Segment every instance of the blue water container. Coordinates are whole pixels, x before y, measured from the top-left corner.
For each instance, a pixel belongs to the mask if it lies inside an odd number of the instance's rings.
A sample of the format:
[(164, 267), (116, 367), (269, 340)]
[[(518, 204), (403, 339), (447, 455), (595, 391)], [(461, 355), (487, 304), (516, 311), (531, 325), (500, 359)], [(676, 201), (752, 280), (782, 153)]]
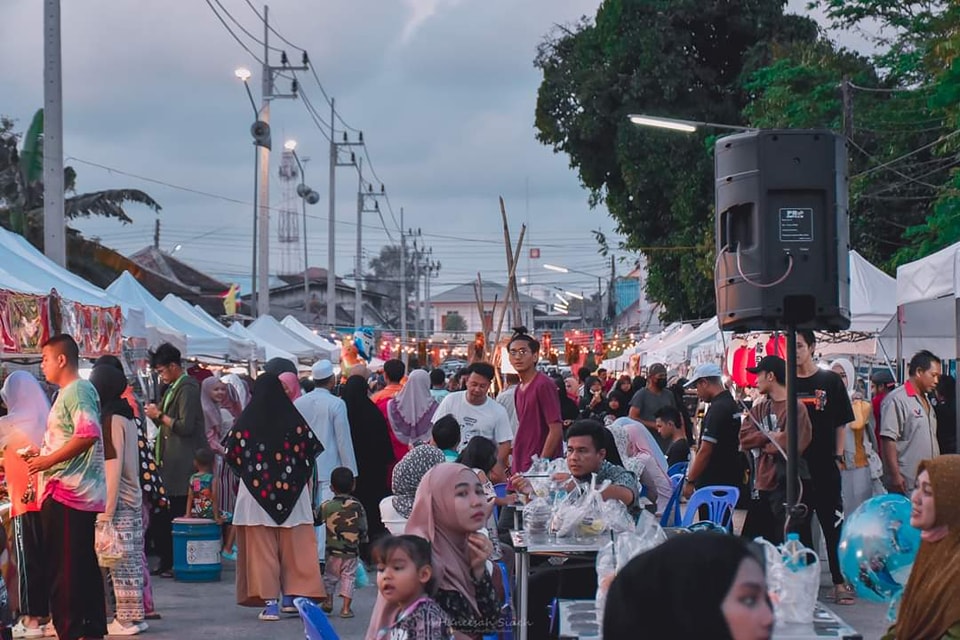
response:
[(175, 580), (185, 582), (206, 582), (221, 581), (221, 526), (215, 522), (207, 519), (181, 517), (173, 520), (172, 528), (174, 559), (173, 571)]

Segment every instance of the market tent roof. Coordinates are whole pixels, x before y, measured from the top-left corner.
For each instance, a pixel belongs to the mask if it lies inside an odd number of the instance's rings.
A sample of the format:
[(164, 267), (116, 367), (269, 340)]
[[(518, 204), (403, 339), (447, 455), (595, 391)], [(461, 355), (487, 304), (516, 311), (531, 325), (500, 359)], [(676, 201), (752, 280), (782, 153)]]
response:
[(185, 356), (230, 361), (241, 361), (249, 358), (249, 348), (245, 354), (237, 346), (231, 335), (215, 333), (204, 327), (199, 321), (172, 311), (155, 298), (128, 272), (124, 272), (106, 289), (111, 293), (143, 308), (146, 314), (148, 323), (166, 330), (172, 330), (185, 336), (185, 346), (176, 345)]
[(340, 348), (334, 343), (322, 336), (315, 333), (297, 319), (291, 315), (287, 315), (281, 322), (283, 326), (294, 333), (299, 337), (315, 345), (328, 354), (322, 357), (330, 360), (334, 364), (339, 363), (340, 355)]
[(689, 359), (692, 351), (698, 349), (707, 352), (698, 360), (703, 361), (709, 358), (709, 353), (714, 346), (713, 355), (718, 357), (722, 354), (721, 335), (717, 316), (703, 323), (695, 329), (680, 336), (651, 353), (652, 361), (661, 361), (668, 365), (679, 365)]
[(902, 341), (901, 354), (907, 358), (921, 349), (927, 349), (942, 357), (952, 359), (958, 356), (957, 335), (958, 330), (957, 301), (960, 295), (960, 242), (919, 260), (900, 266), (897, 271), (896, 286), (896, 300), (899, 311), (888, 323), (881, 334), (880, 340), (886, 354), (893, 358), (897, 352), (898, 317)]
[(260, 339), (267, 341), (303, 360), (311, 363), (319, 359), (326, 358), (326, 352), (319, 347), (303, 339), (280, 323), (275, 317), (264, 315), (259, 317), (247, 327), (249, 332)]
[(242, 338), (252, 340), (258, 344), (264, 351), (264, 358), (261, 362), (266, 362), (274, 358), (281, 358), (289, 360), (296, 366), (300, 363), (296, 356), (253, 334), (239, 322), (234, 321), (227, 330)]
[(164, 306), (173, 311), (196, 321), (202, 326), (214, 334), (222, 334), (234, 342), (234, 347), (241, 353), (245, 353), (244, 359), (263, 360), (263, 349), (259, 348), (255, 340), (238, 336), (232, 332), (208, 314), (201, 308), (195, 306), (172, 294), (167, 294), (161, 302)]
[(47, 295), (54, 289), (62, 298), (84, 305), (106, 307), (120, 306), (123, 317), (122, 334), (127, 337), (148, 337), (143, 310), (135, 305), (130, 305), (56, 264), (40, 252), (22, 236), (0, 228), (0, 264), (16, 269), (15, 276), (4, 270), (0, 280), (0, 287), (20, 292)]
[(898, 289), (898, 280), (888, 275), (868, 261), (855, 251), (849, 252), (850, 279), (850, 302), (851, 322), (850, 331), (876, 334), (883, 329), (896, 312)]

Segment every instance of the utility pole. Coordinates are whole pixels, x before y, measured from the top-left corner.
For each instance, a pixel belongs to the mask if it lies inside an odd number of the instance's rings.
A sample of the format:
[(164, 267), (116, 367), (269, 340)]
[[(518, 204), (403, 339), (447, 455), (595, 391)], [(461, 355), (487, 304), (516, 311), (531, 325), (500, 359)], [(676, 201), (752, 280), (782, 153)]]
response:
[(331, 110), (329, 138), (330, 142), (329, 158), (328, 221), (328, 255), (326, 299), (326, 320), (332, 332), (336, 327), (336, 284), (335, 261), (335, 206), (336, 202), (335, 193), (335, 171), (338, 166), (356, 166), (356, 157), (352, 152), (350, 162), (339, 162), (339, 147), (363, 146), (363, 135), (360, 131), (357, 142), (350, 142), (345, 131), (342, 142), (336, 142), (334, 123), (336, 118), (335, 101), (332, 97), (330, 103)]
[[(270, 307), (269, 272), (269, 235), (270, 231), (269, 178), (270, 145), (259, 146), (259, 199), (258, 230), (259, 242), (258, 246), (257, 303), (257, 316), (269, 315)], [(261, 104), (259, 116), (260, 121), (269, 125), (271, 100), (282, 98), (297, 98), (297, 86), (295, 80), (290, 94), (274, 94), (274, 73), (308, 70), (305, 57), (300, 67), (290, 67), (285, 51), (281, 55), (281, 66), (271, 66), (269, 62), (269, 41), (268, 6), (265, 4), (263, 13), (264, 33), (264, 48), (262, 72)]]
[[(363, 191), (364, 181), (362, 173), (362, 159), (357, 159), (358, 177), (357, 210), (357, 232), (355, 266), (355, 325), (358, 327), (363, 325), (362, 296), (362, 223), (363, 213), (379, 213), (379, 203), (377, 198), (386, 196), (385, 187), (382, 183), (379, 192), (374, 192), (372, 184), (367, 184), (367, 192)], [(373, 199), (373, 204), (371, 208), (367, 203), (367, 198)]]
[(410, 235), (414, 236), (413, 248), (414, 252), (413, 257), (414, 261), (415, 279), (415, 339), (419, 342), (421, 335), (421, 308), (420, 285), (422, 248), (421, 231), (419, 228), (415, 234), (410, 230)]
[(43, 230), (45, 256), (62, 267), (66, 267), (66, 247), (64, 201), (63, 133), (61, 44), (61, 23), (60, 0), (44, 0), (44, 82), (43, 173), (44, 219)]
[[(425, 305), (426, 309), (425, 316), (425, 331), (428, 338), (432, 335), (433, 331), (432, 321), (434, 316), (431, 303), (431, 280), (434, 276), (439, 274), (440, 266), (439, 261), (435, 261), (428, 259), (426, 267), (425, 296)], [(432, 257), (432, 247), (428, 252)]]
[(404, 228), (404, 210), (401, 206), (400, 213), (400, 233), (401, 237), (400, 248), (400, 323), (401, 343), (406, 340), (407, 334), (407, 302), (406, 279), (406, 261), (405, 238), (406, 236)]
[(853, 129), (854, 125), (853, 118), (854, 115), (852, 89), (850, 85), (849, 76), (844, 78), (841, 84), (842, 102), (843, 107), (842, 130), (843, 135), (848, 139), (852, 139), (853, 135)]

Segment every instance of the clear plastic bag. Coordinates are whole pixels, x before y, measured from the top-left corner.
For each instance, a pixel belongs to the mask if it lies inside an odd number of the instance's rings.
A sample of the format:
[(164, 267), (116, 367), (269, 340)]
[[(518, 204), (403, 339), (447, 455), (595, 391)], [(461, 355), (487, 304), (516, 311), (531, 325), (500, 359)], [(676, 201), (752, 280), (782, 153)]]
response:
[(642, 553), (657, 546), (665, 541), (667, 537), (656, 518), (648, 512), (644, 511), (640, 516), (634, 530), (617, 535), (613, 541), (605, 545), (598, 554), (596, 564), (598, 583), (596, 598), (597, 619), (602, 623), (602, 615), (608, 590), (617, 572), (633, 558)]
[(600, 486), (596, 487), (596, 474), (592, 474), (590, 486), (578, 493), (571, 493), (560, 505), (555, 511), (553, 527), (558, 537), (575, 537), (579, 539), (591, 539), (599, 536), (609, 529), (604, 516), (602, 491), (611, 485), (607, 480)]
[(95, 531), (95, 552), (97, 556), (99, 565), (106, 568), (112, 568), (123, 556), (123, 549), (117, 532), (111, 522), (107, 521), (101, 521), (97, 523)]
[(820, 565), (818, 555), (812, 550), (803, 546), (797, 541), (790, 541), (778, 547), (761, 538), (755, 540), (764, 550), (766, 564), (768, 589), (777, 623), (812, 624), (819, 591), (820, 577)]

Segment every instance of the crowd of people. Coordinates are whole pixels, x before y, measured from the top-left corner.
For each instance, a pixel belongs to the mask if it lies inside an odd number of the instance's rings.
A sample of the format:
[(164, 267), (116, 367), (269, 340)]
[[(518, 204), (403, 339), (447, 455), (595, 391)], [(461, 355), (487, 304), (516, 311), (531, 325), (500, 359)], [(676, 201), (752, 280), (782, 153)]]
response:
[[(310, 378), (300, 378), (292, 363), (273, 359), (256, 378), (185, 368), (179, 350), (166, 343), (152, 353), (152, 366), (162, 386), (156, 397), (139, 398), (113, 356), (98, 358), (86, 380), (79, 376), (79, 349), (70, 336), (55, 336), (43, 347), (42, 374), (58, 390), (51, 404), (41, 383), (23, 370), (6, 377), (1, 394), (7, 413), (0, 421), (0, 439), (10, 500), (17, 576), (13, 637), (95, 638), (142, 633), (158, 616), (150, 581), (174, 576), (172, 526), (176, 517), (201, 518), (222, 524), (222, 555), (236, 562), (236, 601), (269, 622), (296, 612), (295, 597), (313, 599), (330, 615), (352, 618), (356, 583), (368, 567), (375, 571), (379, 596), (366, 634), (370, 639), (476, 637), (500, 629), (515, 572), (510, 536), (515, 506), (533, 491), (526, 473), (537, 459), (565, 458), (567, 472), (552, 479), (566, 491), (577, 491), (593, 478), (610, 483), (601, 494), (636, 517), (643, 509), (660, 516), (675, 493), (667, 472), (671, 465), (686, 462), (684, 495), (710, 485), (748, 486), (742, 540), (760, 536), (776, 543), (793, 530), (811, 547), (814, 514), (823, 533), (838, 605), (853, 602), (853, 593), (840, 571), (837, 552), (842, 516), (876, 493), (887, 490), (912, 496), (912, 523), (925, 532), (916, 570), (925, 584), (911, 579), (892, 639), (939, 637), (960, 623), (955, 571), (960, 511), (952, 498), (960, 467), (939, 417), (951, 418), (938, 358), (924, 351), (910, 359), (908, 381), (896, 388), (890, 375), (874, 374), (869, 401), (859, 386), (853, 363), (839, 358), (824, 369), (814, 362), (815, 336), (803, 331), (798, 337), (798, 416), (801, 486), (809, 517), (791, 517), (785, 512), (786, 361), (767, 355), (749, 370), (757, 379), (755, 398), (734, 397), (716, 364), (705, 362), (684, 379), (660, 363), (648, 366), (644, 379), (583, 370), (565, 379), (538, 371), (540, 344), (521, 327), (508, 343), (511, 369), (495, 398), (491, 392), (498, 374), (490, 364), (476, 361), (450, 377), (388, 360), (381, 377), (361, 366), (338, 373), (327, 359), (313, 364)], [(622, 638), (657, 619), (699, 637), (769, 637), (773, 626), (761, 561), (752, 546), (731, 536), (694, 533), (643, 554), (623, 568), (610, 589), (604, 621), (605, 638)], [(548, 604), (556, 598), (593, 598), (598, 583), (593, 561), (534, 562), (529, 582), (528, 637), (550, 638)], [(681, 615), (695, 588), (709, 611), (701, 618)], [(701, 557), (717, 564), (709, 582), (691, 581)], [(695, 431), (687, 397), (709, 406)], [(109, 563), (101, 552), (104, 539), (116, 543)], [(655, 593), (649, 576), (663, 576)]]

